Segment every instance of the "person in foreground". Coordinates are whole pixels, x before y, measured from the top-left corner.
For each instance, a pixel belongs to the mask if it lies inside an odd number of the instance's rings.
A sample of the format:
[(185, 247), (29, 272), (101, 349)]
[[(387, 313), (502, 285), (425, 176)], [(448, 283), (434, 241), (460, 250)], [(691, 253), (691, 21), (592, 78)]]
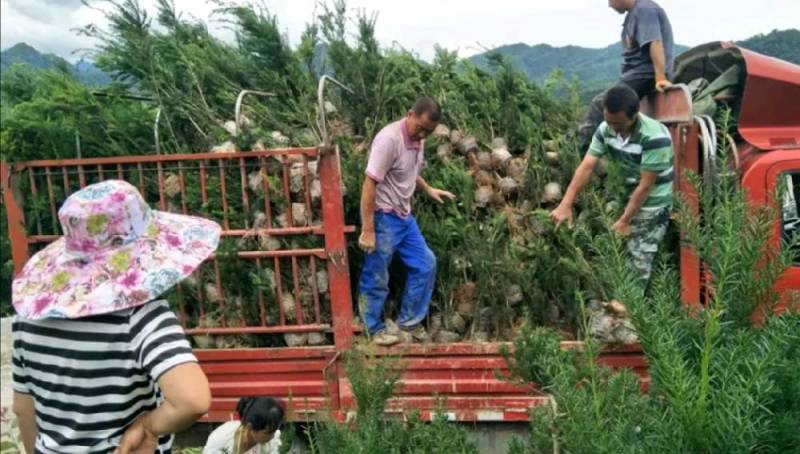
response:
[(385, 346), (400, 342), (400, 337), (386, 331), (383, 319), (384, 305), (389, 293), (389, 266), (396, 251), (408, 269), (408, 274), (397, 323), (413, 340), (426, 341), (428, 336), (422, 323), (427, 315), (435, 283), (436, 258), (427, 245), (411, 212), (411, 198), (418, 189), (441, 204), (444, 199), (454, 200), (455, 194), (431, 186), (420, 176), (424, 163), (424, 139), (437, 127), (442, 111), (436, 101), (428, 97), (421, 97), (415, 103), (406, 117), (383, 128), (374, 138), (369, 156), (361, 197), (362, 230), (358, 245), (366, 252), (360, 280), (359, 310), (364, 319), (367, 333), (375, 344)]
[(71, 195), (57, 212), (64, 236), (30, 258), (12, 284), (12, 301), (17, 314), (13, 322), (13, 346), (12, 359), (13, 409), (18, 417), (24, 445), (27, 453), (169, 453), (173, 434), (186, 428), (207, 412), (211, 398), (207, 378), (201, 370), (180, 325), (166, 301), (158, 297), (193, 272), (217, 249), (221, 227), (209, 220), (151, 210), (138, 191), (125, 181), (111, 180), (87, 186)]
[(620, 84), (608, 90), (604, 103), (604, 122), (597, 128), (587, 153), (577, 169), (561, 203), (550, 214), (559, 226), (562, 222), (573, 223), (573, 205), (577, 197), (590, 180), (599, 159), (607, 158), (619, 167), (624, 177), (628, 198), (624, 211), (611, 228), (618, 234), (626, 237), (633, 267), (638, 274), (641, 284), (646, 286), (651, 273), (652, 263), (669, 223), (673, 189), (673, 154), (671, 137), (667, 128), (659, 122), (639, 112), (639, 97), (635, 91), (626, 85)]
[(203, 454), (278, 454), (281, 446), (281, 433), (279, 428), (284, 420), (284, 410), (276, 400), (270, 397), (246, 397), (239, 400), (236, 410), (239, 417), (239, 421), (230, 421), (218, 427), (211, 433), (203, 450)]

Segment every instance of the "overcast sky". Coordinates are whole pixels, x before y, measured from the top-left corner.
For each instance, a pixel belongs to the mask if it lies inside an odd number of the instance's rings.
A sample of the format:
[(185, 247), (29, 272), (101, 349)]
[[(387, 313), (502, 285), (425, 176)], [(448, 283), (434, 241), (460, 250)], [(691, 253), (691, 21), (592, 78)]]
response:
[[(466, 56), (500, 45), (521, 42), (529, 44), (547, 43), (556, 46), (573, 44), (588, 47), (603, 47), (617, 40), (623, 18), (608, 7), (605, 0), (349, 0), (348, 8), (378, 12), (377, 36), (385, 46), (397, 45), (414, 50), (426, 60), (433, 55), (433, 46), (437, 43)], [(737, 40), (773, 30), (800, 27), (800, 0), (660, 0), (659, 4), (667, 11), (672, 23), (677, 42), (690, 46), (716, 40)], [(76, 35), (74, 28), (94, 23), (102, 28), (105, 24), (102, 13), (82, 5), (81, 0), (0, 0), (0, 46), (4, 49), (20, 42), (26, 42), (41, 51), (54, 53), (75, 62), (78, 57), (76, 50), (93, 47), (93, 40)], [(277, 14), (280, 25), (292, 44), (296, 44), (305, 24), (312, 16), (317, 0), (262, 0), (273, 14)], [(204, 0), (174, 0), (179, 11), (207, 21), (214, 32), (225, 40), (232, 37), (210, 13), (215, 7)], [(139, 0), (148, 10), (153, 11), (155, 0)], [(106, 7), (101, 0), (89, 0), (92, 5)]]

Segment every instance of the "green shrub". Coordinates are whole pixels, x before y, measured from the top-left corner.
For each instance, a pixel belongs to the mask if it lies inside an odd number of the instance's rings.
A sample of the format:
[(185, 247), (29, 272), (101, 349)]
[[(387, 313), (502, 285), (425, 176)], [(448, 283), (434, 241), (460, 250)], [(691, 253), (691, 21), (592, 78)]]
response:
[[(713, 185), (705, 188), (696, 177), (692, 179), (699, 195), (702, 217), (695, 215), (687, 204), (680, 204), (676, 217), (688, 242), (708, 266), (707, 299), (702, 307), (682, 307), (680, 300), (680, 278), (672, 268), (662, 268), (655, 276), (648, 295), (638, 285), (628, 263), (622, 238), (609, 234), (598, 236), (592, 244), (605, 265), (597, 268), (601, 279), (610, 285), (611, 296), (626, 304), (649, 365), (650, 385), (648, 394), (638, 394), (639, 380), (628, 371), (612, 371), (597, 365), (598, 347), (587, 338), (584, 351), (561, 351), (556, 335), (544, 328), (527, 328), (515, 343), (516, 351), (509, 358), (518, 377), (538, 384), (553, 396), (556, 409), (538, 408), (533, 415), (533, 437), (528, 443), (517, 441), (512, 445), (514, 453), (550, 452), (554, 439), (565, 452), (789, 452), (800, 448), (797, 432), (790, 429), (799, 419), (797, 379), (800, 314), (790, 311), (775, 315), (770, 311), (780, 297), (774, 290), (777, 279), (791, 263), (792, 247), (777, 248), (772, 239), (778, 215), (771, 207), (754, 208), (736, 185), (736, 175), (721, 175)], [(762, 325), (752, 323), (758, 305), (768, 310)]]
[(384, 412), (387, 402), (395, 393), (402, 368), (397, 358), (389, 357), (378, 358), (371, 352), (364, 353), (354, 350), (349, 353), (346, 364), (347, 376), (351, 384), (356, 403), (356, 414), (343, 425), (332, 422), (318, 423), (310, 427), (308, 435), (312, 453), (361, 454), (380, 452), (389, 454), (446, 453), (470, 454), (478, 452), (476, 446), (469, 439), (465, 429), (447, 421), (447, 419), (440, 410), (429, 423), (421, 421), (418, 414), (412, 414), (407, 421), (387, 418)]

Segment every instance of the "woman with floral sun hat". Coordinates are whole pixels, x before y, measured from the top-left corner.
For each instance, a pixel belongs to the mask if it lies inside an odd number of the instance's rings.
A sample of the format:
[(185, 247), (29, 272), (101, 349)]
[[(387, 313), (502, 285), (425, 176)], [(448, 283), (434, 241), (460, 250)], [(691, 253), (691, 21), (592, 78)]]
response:
[(194, 271), (217, 249), (221, 228), (213, 221), (151, 210), (137, 190), (125, 181), (112, 180), (84, 187), (66, 200), (58, 214), (64, 235), (31, 258), (13, 282), (12, 301), (17, 313), (13, 325), (12, 377), (15, 407), (26, 452), (32, 453), (135, 453), (170, 452), (173, 434), (189, 426), (207, 411), (211, 401), (208, 383), (177, 320), (166, 301), (157, 298)]

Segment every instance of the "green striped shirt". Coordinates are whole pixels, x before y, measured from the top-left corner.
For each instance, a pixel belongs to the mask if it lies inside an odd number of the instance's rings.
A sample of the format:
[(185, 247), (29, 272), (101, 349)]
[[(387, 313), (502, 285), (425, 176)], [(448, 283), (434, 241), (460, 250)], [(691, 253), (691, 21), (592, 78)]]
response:
[(673, 154), (671, 137), (667, 128), (660, 122), (640, 113), (636, 128), (626, 142), (619, 136), (605, 122), (601, 123), (595, 133), (588, 151), (590, 155), (598, 157), (608, 157), (621, 165), (621, 170), (625, 179), (627, 194), (628, 198), (638, 185), (642, 171), (654, 172), (658, 174), (656, 182), (643, 206), (650, 208), (671, 206), (673, 189)]

